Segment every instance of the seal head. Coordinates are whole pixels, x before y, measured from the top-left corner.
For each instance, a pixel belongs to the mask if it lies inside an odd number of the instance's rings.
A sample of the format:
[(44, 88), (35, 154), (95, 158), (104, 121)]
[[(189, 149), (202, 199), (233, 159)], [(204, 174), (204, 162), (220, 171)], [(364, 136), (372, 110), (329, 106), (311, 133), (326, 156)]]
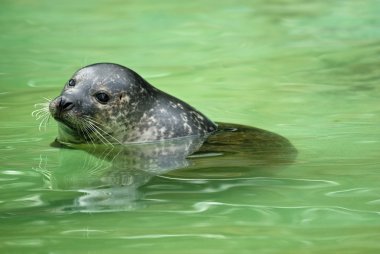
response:
[(98, 63), (81, 68), (73, 75), (65, 85), (60, 95), (50, 102), (49, 109), (51, 114), (59, 124), (58, 141), (65, 143), (113, 143), (146, 142), (196, 135), (205, 136), (215, 131), (218, 127), (204, 115), (188, 104), (159, 90), (151, 85), (135, 72), (123, 66), (110, 63)]

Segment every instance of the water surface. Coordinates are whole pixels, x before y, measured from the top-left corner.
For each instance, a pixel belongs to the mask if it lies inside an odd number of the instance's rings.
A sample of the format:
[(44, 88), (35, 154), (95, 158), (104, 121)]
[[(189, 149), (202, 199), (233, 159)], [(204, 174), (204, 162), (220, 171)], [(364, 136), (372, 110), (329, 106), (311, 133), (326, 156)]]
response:
[[(380, 54), (380, 4), (377, 0), (319, 1), (288, 0), (284, 1), (165, 1), (67, 1), (58, 4), (50, 1), (21, 1), (3, 1), (0, 5), (0, 51), (0, 147), (1, 153), (0, 176), (0, 249), (2, 253), (178, 253), (376, 253), (380, 247), (380, 196), (379, 192), (380, 166), (380, 111), (379, 106)], [(111, 168), (110, 162), (81, 151), (49, 147), (56, 135), (56, 124), (52, 120), (44, 131), (38, 131), (38, 122), (30, 116), (35, 104), (58, 95), (64, 83), (77, 68), (95, 62), (116, 62), (132, 68), (157, 87), (186, 101), (216, 121), (244, 124), (263, 128), (286, 136), (298, 149), (298, 159), (292, 164), (259, 167), (235, 158), (194, 158), (176, 170), (138, 178), (140, 185), (123, 178), (119, 188), (108, 189), (103, 184), (104, 172)], [(121, 179), (110, 174), (109, 179)]]

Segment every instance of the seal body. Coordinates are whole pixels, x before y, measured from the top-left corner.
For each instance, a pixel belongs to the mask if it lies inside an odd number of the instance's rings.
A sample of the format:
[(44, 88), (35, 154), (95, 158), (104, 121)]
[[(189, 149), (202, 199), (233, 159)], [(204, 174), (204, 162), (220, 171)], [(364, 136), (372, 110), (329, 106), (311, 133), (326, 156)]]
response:
[(49, 109), (51, 114), (58, 122), (59, 129), (58, 136), (58, 141), (65, 143), (113, 143), (148, 142), (194, 135), (205, 136), (217, 130), (217, 126), (211, 120), (188, 104), (154, 87), (133, 71), (123, 66), (110, 63), (99, 63), (84, 67), (77, 71), (65, 85), (60, 95), (50, 102)]

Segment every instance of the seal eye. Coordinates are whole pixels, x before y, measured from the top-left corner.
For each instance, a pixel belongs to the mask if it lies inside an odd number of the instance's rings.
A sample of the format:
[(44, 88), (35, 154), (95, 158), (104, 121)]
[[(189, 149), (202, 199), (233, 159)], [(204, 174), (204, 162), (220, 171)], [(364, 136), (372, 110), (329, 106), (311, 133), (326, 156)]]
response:
[(75, 86), (75, 82), (76, 83), (74, 79), (70, 79), (68, 83), (68, 85), (72, 87)]
[(95, 94), (95, 98), (101, 103), (104, 104), (108, 102), (110, 98), (108, 94), (102, 92), (98, 92), (100, 93)]

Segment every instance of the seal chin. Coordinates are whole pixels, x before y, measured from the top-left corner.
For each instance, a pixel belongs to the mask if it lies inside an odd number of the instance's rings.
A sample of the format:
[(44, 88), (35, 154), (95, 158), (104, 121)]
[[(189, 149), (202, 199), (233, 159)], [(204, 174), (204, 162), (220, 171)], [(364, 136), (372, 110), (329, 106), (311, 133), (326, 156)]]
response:
[(69, 118), (64, 116), (65, 115), (60, 114), (58, 115), (53, 115), (53, 117), (56, 121), (60, 123), (60, 126), (62, 126), (62, 128), (65, 128), (73, 131), (77, 129), (75, 125), (70, 121), (66, 118)]
[(59, 128), (58, 129), (58, 141), (64, 143), (80, 143), (83, 141), (81, 136), (78, 131), (75, 127), (72, 127), (66, 123), (64, 123), (61, 121), (59, 121), (58, 124)]

